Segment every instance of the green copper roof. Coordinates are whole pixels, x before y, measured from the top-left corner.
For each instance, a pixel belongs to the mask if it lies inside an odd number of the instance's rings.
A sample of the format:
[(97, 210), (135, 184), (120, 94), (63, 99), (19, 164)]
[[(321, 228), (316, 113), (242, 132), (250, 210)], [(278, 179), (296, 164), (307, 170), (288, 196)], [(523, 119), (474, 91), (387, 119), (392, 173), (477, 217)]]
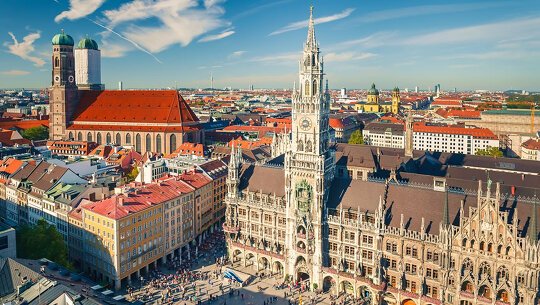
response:
[(378, 95), (379, 93), (378, 89), (376, 89), (376, 87), (374, 83), (373, 83), (370, 90), (368, 90), (368, 95)]
[[(487, 110), (482, 112), (482, 115), (517, 115), (530, 116), (531, 114), (531, 110), (525, 109), (507, 109), (505, 110)], [(540, 110), (535, 110), (535, 116), (540, 115)]]
[(87, 37), (80, 40), (77, 46), (78, 49), (89, 49), (98, 50), (98, 46), (97, 42)]
[(400, 92), (400, 89), (397, 87), (396, 86), (393, 90), (393, 92)]
[(62, 31), (62, 33), (55, 35), (52, 40), (52, 44), (55, 45), (63, 45), (72, 46), (74, 45), (74, 41), (72, 37), (66, 34)]

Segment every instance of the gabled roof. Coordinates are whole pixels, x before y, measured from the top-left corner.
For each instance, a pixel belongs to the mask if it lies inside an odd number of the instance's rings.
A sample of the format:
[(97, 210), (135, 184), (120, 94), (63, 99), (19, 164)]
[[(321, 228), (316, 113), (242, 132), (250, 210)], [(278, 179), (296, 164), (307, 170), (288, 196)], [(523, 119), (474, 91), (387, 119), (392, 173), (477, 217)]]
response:
[(198, 118), (189, 107), (181, 96), (175, 90), (137, 90), (115, 91), (110, 90), (98, 91), (80, 91), (80, 100), (73, 120), (75, 125), (78, 122), (110, 122), (147, 123), (179, 123), (197, 122)]

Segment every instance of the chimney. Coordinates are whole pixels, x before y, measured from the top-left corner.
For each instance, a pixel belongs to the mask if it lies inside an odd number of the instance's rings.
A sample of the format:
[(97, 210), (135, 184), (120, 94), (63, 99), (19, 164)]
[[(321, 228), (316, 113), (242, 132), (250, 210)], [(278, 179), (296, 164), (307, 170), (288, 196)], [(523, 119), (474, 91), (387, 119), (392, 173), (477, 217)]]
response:
[(89, 196), (89, 200), (92, 201), (96, 201), (96, 193), (94, 192), (92, 193), (90, 193)]
[(121, 205), (124, 205), (124, 197), (122, 197), (118, 196), (117, 199), (117, 203)]

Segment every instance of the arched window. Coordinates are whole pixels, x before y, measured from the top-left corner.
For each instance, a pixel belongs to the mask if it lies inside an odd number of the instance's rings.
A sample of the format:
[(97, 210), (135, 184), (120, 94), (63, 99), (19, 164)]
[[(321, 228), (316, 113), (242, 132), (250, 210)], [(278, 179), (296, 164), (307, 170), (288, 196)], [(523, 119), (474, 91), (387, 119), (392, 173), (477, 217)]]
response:
[(316, 55), (312, 54), (311, 59), (311, 66), (314, 66), (315, 64), (315, 56)]
[(111, 134), (109, 133), (107, 133), (106, 136), (106, 144), (111, 144), (112, 142)]
[(299, 139), (297, 146), (297, 150), (299, 151), (303, 151), (303, 142), (300, 140)]
[(162, 151), (161, 146), (162, 148), (161, 137), (159, 134), (156, 137), (156, 151), (157, 153), (161, 153)]
[(486, 242), (482, 241), (480, 243), (480, 250), (483, 251), (485, 250), (485, 243)]
[(469, 259), (465, 259), (462, 266), (462, 276), (469, 274), (473, 272), (473, 268), (472, 261)]
[(502, 266), (498, 269), (497, 274), (497, 283), (499, 284), (508, 280), (509, 278), (509, 274), (508, 269), (504, 266)]
[(97, 137), (96, 141), (98, 145), (101, 145), (102, 143), (102, 138), (101, 133), (97, 133)]
[(117, 133), (116, 135), (115, 144), (117, 145), (121, 145), (121, 137), (120, 133)]
[(309, 139), (306, 143), (306, 152), (311, 152), (312, 150), (312, 143)]
[(470, 248), (474, 248), (475, 240), (471, 240), (470, 243)]
[(72, 132), (69, 132), (68, 137), (69, 140), (73, 140), (74, 139), (73, 134)]
[(317, 82), (315, 79), (313, 82), (312, 93), (312, 95), (316, 95), (317, 93)]
[(125, 143), (127, 144), (131, 144), (131, 136), (128, 132), (128, 134), (126, 134), (126, 138)]
[(59, 58), (57, 57), (55, 57), (54, 62), (55, 63), (55, 67), (59, 67)]
[(487, 247), (487, 251), (491, 253), (492, 251), (493, 253), (493, 244), (491, 243), (489, 243)]
[(462, 247), (466, 247), (467, 242), (467, 238), (464, 238), (462, 241)]
[(152, 141), (151, 136), (152, 135), (148, 134), (146, 136), (145, 144), (146, 152), (151, 152), (152, 148)]
[(173, 133), (170, 137), (169, 146), (170, 144), (170, 152), (171, 152), (175, 151), (177, 147), (176, 141), (176, 137)]
[(92, 140), (92, 135), (89, 131), (87, 134), (87, 141), (91, 142)]
[(310, 94), (310, 84), (308, 80), (307, 81), (306, 79), (305, 84), (304, 92), (306, 96)]
[(502, 250), (503, 246), (501, 245), (500, 244), (497, 248), (497, 252), (498, 254), (502, 254)]
[(482, 280), (483, 277), (482, 276), (488, 277), (491, 276), (491, 269), (488, 263), (487, 262), (483, 262), (480, 266), (479, 272), (479, 276)]
[(506, 250), (505, 254), (508, 255), (510, 255), (511, 249), (511, 248), (509, 245), (506, 249)]
[(79, 141), (83, 141), (83, 139), (82, 132), (78, 132), (77, 139)]
[(138, 152), (142, 152), (141, 142), (141, 138), (140, 134), (136, 134), (135, 145), (137, 153)]

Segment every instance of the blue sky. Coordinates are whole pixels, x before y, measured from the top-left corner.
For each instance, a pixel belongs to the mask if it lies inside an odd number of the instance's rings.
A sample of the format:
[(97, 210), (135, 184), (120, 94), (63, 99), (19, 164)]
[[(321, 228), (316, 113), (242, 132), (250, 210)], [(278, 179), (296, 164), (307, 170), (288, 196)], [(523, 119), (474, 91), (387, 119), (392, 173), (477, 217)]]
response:
[[(131, 0), (3, 0), (0, 20), (0, 88), (20, 87), (35, 88), (47, 87), (50, 83), (50, 38), (62, 29), (77, 41), (87, 35), (95, 39), (102, 50), (102, 79), (108, 88), (116, 88), (118, 81), (123, 81), (127, 88), (175, 87), (208, 87), (213, 72), (216, 87), (248, 88), (251, 83), (257, 88), (290, 88), (297, 77), (299, 55), (306, 37), (310, 0)], [(540, 89), (540, 0), (478, 1), (404, 1), (314, 0), (317, 38), (325, 59), (325, 68), (331, 87), (368, 88), (373, 81), (381, 88), (390, 88), (397, 85), (402, 88), (428, 88), (439, 82), (443, 89)]]

